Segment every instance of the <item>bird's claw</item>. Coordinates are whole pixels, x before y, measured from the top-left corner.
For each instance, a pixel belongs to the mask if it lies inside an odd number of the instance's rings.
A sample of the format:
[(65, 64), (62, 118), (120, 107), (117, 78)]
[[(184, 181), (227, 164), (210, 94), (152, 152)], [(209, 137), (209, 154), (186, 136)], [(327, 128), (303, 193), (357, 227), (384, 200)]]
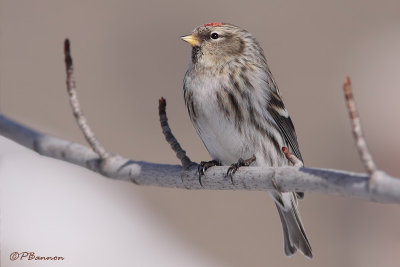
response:
[(199, 164), (198, 168), (198, 172), (199, 178), (203, 175), (204, 175), (205, 169), (203, 165), (204, 161), (203, 161)]
[(212, 161), (201, 161), (198, 167), (199, 181), (200, 185), (202, 186), (201, 176), (203, 176), (208, 168), (215, 166), (221, 166), (221, 163), (219, 161), (215, 160), (210, 160)]
[(234, 184), (233, 178), (233, 174), (239, 169), (240, 165), (243, 161), (244, 160), (240, 158), (238, 162), (233, 164), (228, 168), (227, 173), (226, 175), (230, 177), (232, 185), (233, 184)]
[(252, 156), (252, 157), (246, 160), (244, 160), (241, 158), (239, 158), (238, 162), (233, 164), (229, 167), (226, 175), (230, 177), (231, 181), (231, 182), (234, 186), (233, 176), (239, 168), (244, 166), (246, 167), (251, 165), (256, 159), (255, 155)]

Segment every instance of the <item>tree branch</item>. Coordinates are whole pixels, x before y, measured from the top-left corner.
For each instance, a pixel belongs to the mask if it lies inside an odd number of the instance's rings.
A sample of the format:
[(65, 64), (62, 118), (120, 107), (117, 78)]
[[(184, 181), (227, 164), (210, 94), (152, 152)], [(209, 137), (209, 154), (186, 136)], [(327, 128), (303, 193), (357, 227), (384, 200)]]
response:
[(363, 135), (360, 118), (357, 109), (353, 95), (351, 82), (349, 76), (345, 80), (343, 87), (345, 95), (346, 102), (349, 113), (351, 123), (352, 127), (352, 130), (356, 145), (358, 151), (361, 159), (368, 173), (371, 175), (377, 170), (376, 166), (370, 153)]
[(166, 101), (163, 97), (159, 99), (159, 115), (162, 131), (166, 140), (170, 145), (176, 154), (177, 158), (180, 160), (182, 165), (185, 170), (190, 168), (192, 166), (197, 164), (193, 162), (192, 162), (188, 156), (186, 155), (186, 151), (182, 149), (182, 148), (177, 140), (172, 133), (168, 123), (168, 119), (166, 113)]
[(64, 50), (66, 70), (66, 85), (73, 114), (85, 138), (93, 150), (103, 159), (104, 159), (110, 156), (105, 149), (96, 138), (93, 132), (89, 126), (86, 119), (81, 110), (79, 101), (77, 96), (76, 87), (76, 83), (73, 77), (73, 63), (70, 50), (70, 43), (67, 38), (64, 43)]
[(265, 191), (274, 189), (273, 179), (281, 191), (314, 192), (353, 197), (371, 201), (391, 203), (400, 203), (400, 179), (392, 177), (382, 172), (378, 171), (381, 175), (381, 180), (372, 187), (368, 185), (369, 175), (335, 170), (308, 168), (284, 167), (273, 168), (261, 167), (248, 167), (239, 169), (235, 174), (235, 185), (231, 183), (230, 178), (225, 176), (229, 166), (215, 167), (209, 168), (202, 178), (202, 185), (200, 187), (196, 165), (186, 171), (179, 165), (160, 164), (130, 160), (117, 155), (110, 157), (106, 164), (100, 164), (103, 162), (95, 152), (85, 146), (43, 134), (22, 125), (0, 114), (0, 134), (44, 156), (58, 159), (78, 165), (99, 173), (106, 177), (118, 180), (129, 181), (139, 185), (150, 185), (154, 186), (190, 189), (237, 190), (248, 190)]
[(44, 134), (22, 125), (0, 114), (0, 134), (42, 155), (58, 159), (78, 165), (99, 173), (105, 177), (132, 182), (138, 185), (147, 185), (191, 189), (238, 190), (255, 190), (262, 191), (273, 190), (278, 186), (282, 191), (309, 192), (315, 192), (360, 198), (371, 201), (391, 203), (400, 203), (400, 179), (392, 177), (381, 171), (374, 169), (372, 174), (374, 178), (372, 183), (369, 175), (334, 170), (309, 168), (300, 167), (299, 160), (283, 148), (285, 154), (295, 167), (248, 167), (239, 169), (235, 174), (235, 184), (232, 184), (230, 178), (225, 175), (229, 166), (213, 167), (208, 169), (202, 179), (202, 185), (200, 185), (198, 177), (197, 164), (192, 162), (181, 147), (169, 128), (163, 98), (159, 103), (159, 113), (164, 135), (184, 167), (177, 165), (161, 164), (132, 160), (107, 152), (95, 138), (80, 109), (75, 90), (75, 83), (72, 78), (72, 60), (70, 56), (69, 42), (65, 42), (64, 50), (66, 54), (67, 80), (67, 87), (75, 117), (91, 148)]
[(303, 162), (299, 159), (292, 153), (291, 153), (287, 147), (283, 147), (282, 150), (282, 151), (286, 157), (292, 164), (295, 167), (302, 167), (304, 166)]

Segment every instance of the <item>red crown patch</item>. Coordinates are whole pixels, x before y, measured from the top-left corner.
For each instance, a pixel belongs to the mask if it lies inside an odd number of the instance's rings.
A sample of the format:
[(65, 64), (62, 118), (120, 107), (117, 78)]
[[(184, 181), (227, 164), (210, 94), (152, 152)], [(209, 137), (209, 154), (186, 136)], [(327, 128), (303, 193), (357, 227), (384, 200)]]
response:
[(222, 26), (223, 24), (224, 23), (217, 22), (215, 23), (208, 23), (203, 25), (206, 26), (212, 26), (210, 27)]

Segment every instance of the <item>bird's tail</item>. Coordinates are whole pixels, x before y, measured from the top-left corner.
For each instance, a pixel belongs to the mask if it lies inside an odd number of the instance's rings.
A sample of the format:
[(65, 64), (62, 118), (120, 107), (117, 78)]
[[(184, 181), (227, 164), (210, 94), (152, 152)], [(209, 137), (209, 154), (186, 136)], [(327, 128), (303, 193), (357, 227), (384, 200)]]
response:
[(312, 250), (310, 244), (308, 240), (303, 226), (301, 220), (297, 207), (297, 200), (295, 194), (290, 192), (286, 193), (281, 193), (274, 191), (276, 192), (271, 192), (271, 196), (274, 198), (282, 224), (283, 229), (284, 243), (284, 250), (286, 256), (290, 256), (294, 254), (299, 249), (303, 254), (309, 258), (312, 258)]

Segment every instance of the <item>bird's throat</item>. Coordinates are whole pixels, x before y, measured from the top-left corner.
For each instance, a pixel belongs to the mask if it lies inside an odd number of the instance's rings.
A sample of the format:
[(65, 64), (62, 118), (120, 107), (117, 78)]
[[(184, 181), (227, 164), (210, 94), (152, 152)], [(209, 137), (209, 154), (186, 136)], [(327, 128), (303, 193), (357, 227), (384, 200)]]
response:
[(192, 63), (195, 64), (197, 63), (202, 55), (202, 52), (200, 47), (198, 46), (196, 46), (192, 48)]

